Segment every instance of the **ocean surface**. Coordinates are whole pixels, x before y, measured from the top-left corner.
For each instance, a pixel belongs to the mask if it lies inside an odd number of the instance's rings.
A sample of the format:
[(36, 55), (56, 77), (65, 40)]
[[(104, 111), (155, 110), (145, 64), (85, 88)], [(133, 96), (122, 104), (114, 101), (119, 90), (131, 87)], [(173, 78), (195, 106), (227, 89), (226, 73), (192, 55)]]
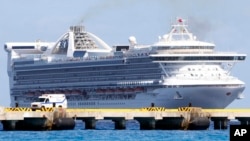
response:
[(76, 126), (74, 130), (50, 131), (2, 131), (2, 126), (0, 123), (0, 141), (229, 141), (229, 129), (225, 130), (213, 130), (212, 124), (208, 130), (185, 131), (181, 130), (139, 130), (139, 126), (137, 122), (133, 121), (129, 121), (125, 124), (127, 125), (125, 130), (114, 130), (114, 124), (110, 121), (105, 121), (97, 122), (96, 130), (84, 130), (84, 123), (78, 120)]

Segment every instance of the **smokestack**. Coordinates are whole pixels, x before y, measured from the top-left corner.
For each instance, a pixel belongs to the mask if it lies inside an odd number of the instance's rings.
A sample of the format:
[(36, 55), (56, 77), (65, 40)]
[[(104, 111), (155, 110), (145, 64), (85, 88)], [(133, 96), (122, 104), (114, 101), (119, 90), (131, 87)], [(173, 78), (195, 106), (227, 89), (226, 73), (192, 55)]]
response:
[(70, 29), (72, 31), (75, 33), (81, 33), (85, 30), (84, 27), (85, 26), (79, 25), (77, 26), (71, 26)]

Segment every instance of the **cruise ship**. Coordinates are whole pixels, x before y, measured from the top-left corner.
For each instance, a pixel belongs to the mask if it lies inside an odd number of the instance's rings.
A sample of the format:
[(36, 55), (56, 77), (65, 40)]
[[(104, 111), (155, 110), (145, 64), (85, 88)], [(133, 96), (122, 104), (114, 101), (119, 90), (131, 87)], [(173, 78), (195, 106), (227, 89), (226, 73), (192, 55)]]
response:
[(30, 42), (9, 42), (5, 43), (4, 47), (8, 55), (8, 63), (7, 70), (9, 78), (11, 106), (30, 107), (30, 103), (36, 100), (37, 97), (43, 94), (65, 94), (68, 101), (68, 107), (73, 108), (134, 108), (151, 107), (149, 106), (172, 108), (191, 106), (206, 108), (224, 108), (237, 99), (244, 98), (243, 92), (245, 87), (244, 83), (236, 77), (231, 75), (230, 73), (235, 64), (246, 60), (246, 54), (241, 54), (234, 52), (223, 52), (215, 51), (215, 44), (198, 40), (188, 29), (187, 21), (178, 17), (175, 22), (171, 25), (169, 33), (159, 37), (158, 41), (149, 45), (142, 45), (138, 44), (135, 37), (131, 36), (127, 45), (122, 45), (110, 46), (97, 36), (91, 33), (86, 31), (83, 25), (73, 26), (55, 42), (44, 42), (40, 41)]

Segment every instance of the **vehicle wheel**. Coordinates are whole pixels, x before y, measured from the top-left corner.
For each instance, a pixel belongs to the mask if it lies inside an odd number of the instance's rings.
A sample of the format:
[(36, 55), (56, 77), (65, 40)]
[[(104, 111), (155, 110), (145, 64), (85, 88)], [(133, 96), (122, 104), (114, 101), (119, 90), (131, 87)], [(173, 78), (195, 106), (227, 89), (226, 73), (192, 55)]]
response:
[(45, 107), (43, 105), (41, 108), (41, 111), (45, 111)]

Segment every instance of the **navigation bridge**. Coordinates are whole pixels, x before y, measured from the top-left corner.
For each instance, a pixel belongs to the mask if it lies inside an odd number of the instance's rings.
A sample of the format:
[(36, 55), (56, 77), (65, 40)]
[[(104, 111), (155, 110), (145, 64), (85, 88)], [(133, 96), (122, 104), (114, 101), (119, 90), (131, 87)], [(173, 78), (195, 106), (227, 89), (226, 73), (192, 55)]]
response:
[(14, 108), (10, 108), (0, 107), (0, 121), (2, 122), (4, 130), (61, 130), (74, 129), (75, 124), (75, 120), (81, 120), (85, 122), (85, 129), (95, 129), (96, 123), (99, 120), (112, 120), (115, 124), (115, 129), (126, 129), (126, 121), (131, 120), (137, 120), (140, 124), (140, 129), (143, 130), (159, 129), (174, 130), (172, 129), (181, 130), (204, 130), (209, 128), (210, 121), (214, 121), (214, 129), (227, 129), (228, 125), (228, 121), (233, 120), (239, 120), (242, 125), (246, 125), (250, 124), (250, 109), (202, 109), (198, 107), (181, 107), (177, 109), (168, 109), (161, 107), (149, 107), (137, 109), (72, 109), (52, 108), (46, 108), (39, 110), (34, 111), (30, 108), (24, 108), (20, 107)]

